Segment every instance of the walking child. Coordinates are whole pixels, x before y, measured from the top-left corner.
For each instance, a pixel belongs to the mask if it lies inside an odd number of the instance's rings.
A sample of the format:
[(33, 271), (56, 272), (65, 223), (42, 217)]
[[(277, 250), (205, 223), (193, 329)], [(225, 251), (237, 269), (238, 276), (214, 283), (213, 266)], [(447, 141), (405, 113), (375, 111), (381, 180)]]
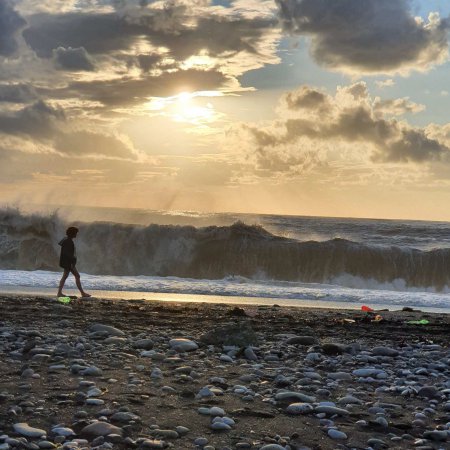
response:
[(73, 241), (79, 231), (79, 229), (75, 227), (69, 227), (66, 231), (66, 237), (62, 239), (59, 243), (61, 247), (61, 251), (59, 265), (65, 270), (59, 284), (57, 297), (64, 297), (65, 295), (62, 291), (66, 280), (71, 272), (74, 275), (76, 283), (82, 297), (91, 297), (91, 295), (85, 292), (82, 287), (79, 273), (75, 266), (77, 262), (75, 245)]

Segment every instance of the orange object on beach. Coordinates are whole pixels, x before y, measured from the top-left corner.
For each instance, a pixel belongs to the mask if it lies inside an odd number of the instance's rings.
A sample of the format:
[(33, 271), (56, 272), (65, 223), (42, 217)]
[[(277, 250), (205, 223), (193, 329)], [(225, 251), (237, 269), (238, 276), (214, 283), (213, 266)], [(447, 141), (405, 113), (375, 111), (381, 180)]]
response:
[(362, 311), (368, 312), (372, 312), (375, 311), (371, 308), (365, 305), (364, 304), (361, 308)]

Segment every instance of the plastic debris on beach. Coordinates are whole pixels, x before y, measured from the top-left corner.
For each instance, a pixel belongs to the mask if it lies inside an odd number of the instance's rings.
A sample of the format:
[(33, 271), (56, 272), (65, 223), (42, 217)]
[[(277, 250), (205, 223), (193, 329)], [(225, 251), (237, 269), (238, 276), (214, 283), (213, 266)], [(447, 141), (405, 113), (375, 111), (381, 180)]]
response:
[(362, 311), (367, 312), (374, 312), (374, 310), (368, 306), (364, 305), (361, 308)]
[(420, 325), (425, 325), (429, 324), (429, 321), (426, 319), (422, 319), (420, 320), (416, 320), (408, 321), (407, 324)]
[(65, 304), (69, 304), (71, 302), (71, 298), (67, 296), (63, 296), (65, 297), (59, 297), (57, 298), (58, 302)]

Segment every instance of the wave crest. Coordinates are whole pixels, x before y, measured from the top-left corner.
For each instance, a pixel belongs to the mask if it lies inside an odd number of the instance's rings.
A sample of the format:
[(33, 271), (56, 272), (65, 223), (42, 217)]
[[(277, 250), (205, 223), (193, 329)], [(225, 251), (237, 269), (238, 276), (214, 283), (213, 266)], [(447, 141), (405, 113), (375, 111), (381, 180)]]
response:
[[(411, 248), (391, 246), (373, 246), (344, 239), (334, 239), (322, 242), (312, 241), (302, 242), (272, 234), (260, 226), (237, 222), (230, 226), (212, 226), (197, 228), (192, 226), (154, 225), (143, 226), (105, 222), (77, 223), (80, 230), (76, 243), (79, 257), (78, 269), (89, 274), (122, 275), (172, 276), (186, 278), (209, 279), (221, 279), (232, 276), (262, 279), (324, 283), (334, 282), (348, 275), (387, 284), (399, 279), (403, 280), (406, 287), (432, 288), (439, 290), (450, 284), (450, 249), (438, 249), (426, 251)], [(59, 241), (63, 235), (67, 225), (56, 213), (46, 216), (36, 214), (25, 215), (14, 209), (2, 209), (0, 213), (0, 269), (39, 270), (58, 270)]]

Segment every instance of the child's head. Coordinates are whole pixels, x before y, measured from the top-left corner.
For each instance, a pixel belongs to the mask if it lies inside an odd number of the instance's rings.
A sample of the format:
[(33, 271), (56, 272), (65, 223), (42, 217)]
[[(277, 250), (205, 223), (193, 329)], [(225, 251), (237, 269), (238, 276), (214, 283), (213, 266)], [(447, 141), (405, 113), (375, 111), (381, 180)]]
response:
[(70, 226), (66, 231), (66, 235), (70, 238), (75, 238), (79, 230), (77, 227)]

